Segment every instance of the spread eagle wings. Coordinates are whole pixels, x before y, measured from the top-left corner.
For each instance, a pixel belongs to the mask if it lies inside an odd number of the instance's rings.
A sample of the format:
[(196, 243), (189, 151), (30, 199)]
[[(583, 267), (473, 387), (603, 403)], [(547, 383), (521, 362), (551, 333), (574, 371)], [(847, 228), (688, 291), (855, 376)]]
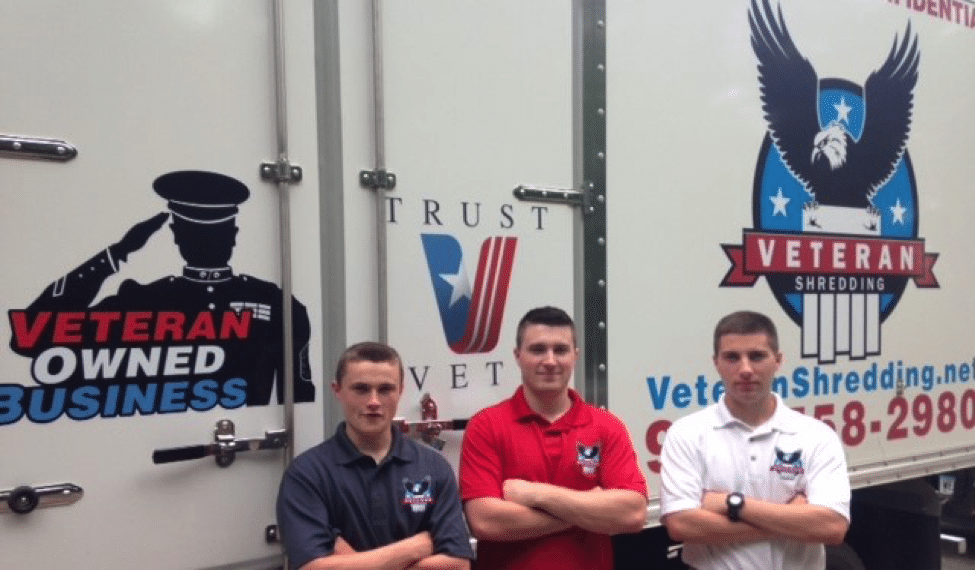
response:
[(752, 0), (749, 15), (752, 46), (757, 57), (763, 109), (772, 139), (790, 171), (819, 202), (853, 205), (853, 195), (865, 201), (890, 179), (904, 151), (909, 131), (913, 102), (913, 90), (917, 82), (919, 57), (916, 36), (913, 40), (909, 23), (900, 45), (897, 36), (884, 64), (869, 76), (864, 85), (864, 124), (861, 138), (856, 143), (844, 129), (847, 154), (843, 165), (831, 165), (826, 159), (814, 160), (814, 140), (822, 130), (818, 115), (819, 80), (813, 66), (797, 49), (785, 25), (781, 7), (775, 15), (767, 0), (762, 0), (763, 8), (761, 14), (756, 0)]

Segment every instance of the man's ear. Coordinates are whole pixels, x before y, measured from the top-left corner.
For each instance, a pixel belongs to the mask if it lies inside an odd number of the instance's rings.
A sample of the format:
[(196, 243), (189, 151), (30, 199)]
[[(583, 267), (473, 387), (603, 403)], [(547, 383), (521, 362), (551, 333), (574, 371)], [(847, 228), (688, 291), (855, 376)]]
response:
[(331, 387), (334, 394), (338, 397), (339, 391), (340, 393), (341, 385), (336, 381), (331, 382)]

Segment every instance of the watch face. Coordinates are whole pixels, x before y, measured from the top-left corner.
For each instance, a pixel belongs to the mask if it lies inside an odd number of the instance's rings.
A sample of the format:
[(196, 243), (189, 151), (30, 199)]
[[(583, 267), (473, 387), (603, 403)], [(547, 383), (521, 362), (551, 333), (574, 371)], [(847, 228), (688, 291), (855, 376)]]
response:
[(743, 496), (736, 494), (730, 494), (728, 497), (728, 504), (732, 506), (737, 506), (741, 505), (743, 501)]

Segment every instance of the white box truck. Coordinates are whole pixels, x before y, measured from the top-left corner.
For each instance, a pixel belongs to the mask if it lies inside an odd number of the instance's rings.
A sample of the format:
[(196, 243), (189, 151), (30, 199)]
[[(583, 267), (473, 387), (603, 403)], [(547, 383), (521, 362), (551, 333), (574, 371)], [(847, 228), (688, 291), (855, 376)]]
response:
[(511, 354), (516, 320), (531, 307), (552, 304), (571, 310), (580, 325), (583, 354), (574, 382), (583, 397), (616, 413), (628, 427), (648, 479), (650, 502), (646, 531), (616, 538), (617, 568), (681, 567), (658, 517), (659, 451), (670, 422), (717, 400), (723, 389), (710, 361), (712, 327), (720, 316), (742, 307), (766, 312), (778, 323), (785, 362), (773, 387), (788, 405), (829, 423), (844, 441), (854, 494), (849, 542), (831, 552), (831, 568), (918, 568), (938, 549), (940, 505), (932, 477), (971, 500), (974, 457), (974, 6), (970, 0), (472, 1), (186, 0), (159, 2), (14, 0), (0, 8), (0, 184), (5, 272), (0, 285), (0, 551), (10, 568), (275, 568), (284, 565), (272, 508), (281, 474), (293, 456), (327, 437), (342, 418), (330, 395), (331, 367), (346, 344), (365, 339), (387, 340), (405, 356), (404, 426), (457, 460), (464, 418), (512, 394), (520, 380)]

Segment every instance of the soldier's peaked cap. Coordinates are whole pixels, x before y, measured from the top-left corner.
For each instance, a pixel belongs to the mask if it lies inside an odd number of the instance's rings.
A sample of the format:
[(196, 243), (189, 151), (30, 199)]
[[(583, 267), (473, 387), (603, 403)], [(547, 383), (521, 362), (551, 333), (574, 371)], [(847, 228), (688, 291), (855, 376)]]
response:
[(168, 206), (174, 215), (190, 221), (205, 223), (215, 223), (232, 218), (239, 211), (237, 206), (249, 198), (249, 190), (244, 184), (235, 178), (214, 172), (187, 170), (170, 172), (160, 176), (153, 182), (153, 188), (158, 195), (168, 201)]

